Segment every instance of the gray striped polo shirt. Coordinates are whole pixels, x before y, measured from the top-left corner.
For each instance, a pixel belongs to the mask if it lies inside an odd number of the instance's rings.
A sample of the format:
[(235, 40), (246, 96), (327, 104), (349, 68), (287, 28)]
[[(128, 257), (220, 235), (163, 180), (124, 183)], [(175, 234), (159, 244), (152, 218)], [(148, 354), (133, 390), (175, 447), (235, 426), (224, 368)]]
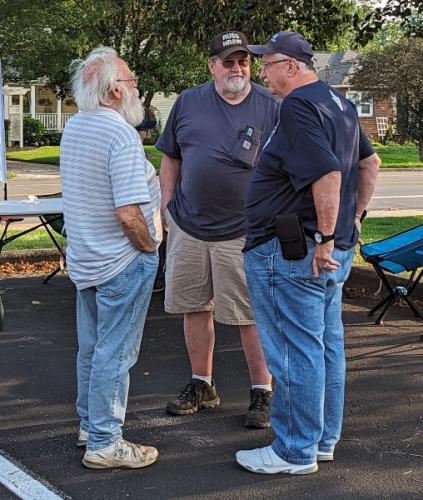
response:
[(160, 217), (160, 193), (154, 168), (146, 158), (141, 141), (135, 129), (127, 123), (119, 113), (107, 108), (101, 108), (95, 112), (82, 112), (73, 116), (66, 125), (61, 143), (60, 168), (62, 183), (63, 209), (68, 242), (67, 253), (67, 264), (70, 277), (79, 290), (104, 283), (122, 271), (136, 256), (139, 252), (124, 233), (115, 213), (116, 208), (132, 204), (139, 204), (146, 220), (150, 234), (158, 247), (162, 237)]

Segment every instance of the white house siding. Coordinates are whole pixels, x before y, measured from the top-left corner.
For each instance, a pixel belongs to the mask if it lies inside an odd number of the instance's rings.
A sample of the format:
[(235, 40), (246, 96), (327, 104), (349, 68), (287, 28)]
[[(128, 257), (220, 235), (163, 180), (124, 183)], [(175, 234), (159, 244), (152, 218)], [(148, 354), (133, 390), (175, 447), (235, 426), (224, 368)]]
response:
[(159, 113), (159, 120), (160, 118), (162, 128), (163, 128), (167, 120), (170, 113), (172, 107), (178, 95), (174, 93), (171, 94), (166, 98), (163, 93), (156, 93), (153, 98), (152, 105), (158, 109)]

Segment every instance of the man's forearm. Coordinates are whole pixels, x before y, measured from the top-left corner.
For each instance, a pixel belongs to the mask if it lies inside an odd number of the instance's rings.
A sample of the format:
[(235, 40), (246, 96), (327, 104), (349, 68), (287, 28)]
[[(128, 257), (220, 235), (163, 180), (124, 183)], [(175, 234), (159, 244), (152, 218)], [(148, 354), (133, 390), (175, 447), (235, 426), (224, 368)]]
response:
[(155, 249), (155, 245), (150, 235), (146, 221), (142, 212), (138, 205), (125, 205), (127, 206), (120, 207), (116, 209), (116, 214), (125, 234), (137, 249), (148, 252), (153, 252)]
[(339, 209), (340, 199), (341, 173), (337, 171), (325, 175), (313, 183), (312, 187), (312, 191), (318, 223), (318, 229), (325, 235), (330, 235), (334, 233)]
[(369, 202), (374, 191), (375, 185), (380, 164), (380, 160), (377, 154), (374, 154), (360, 161), (359, 166), (358, 193), (355, 217), (359, 220), (361, 217)]
[(176, 185), (180, 176), (181, 170), (181, 160), (179, 159), (172, 158), (166, 155), (163, 155), (160, 172), (161, 203), (162, 212), (164, 212), (175, 191)]

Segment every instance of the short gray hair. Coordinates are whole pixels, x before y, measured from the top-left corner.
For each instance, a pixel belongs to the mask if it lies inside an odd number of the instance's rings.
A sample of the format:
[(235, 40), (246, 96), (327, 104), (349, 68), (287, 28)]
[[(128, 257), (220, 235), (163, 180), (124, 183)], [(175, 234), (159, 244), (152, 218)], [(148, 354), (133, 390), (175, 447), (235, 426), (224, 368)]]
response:
[(109, 105), (109, 93), (110, 87), (119, 77), (120, 69), (118, 64), (119, 58), (118, 54), (113, 48), (107, 47), (100, 47), (91, 51), (85, 60), (80, 59), (72, 61), (70, 67), (72, 90), (73, 98), (81, 111), (95, 111), (102, 105)]
[(315, 71), (313, 65), (314, 64), (307, 64), (294, 58), (291, 56), (281, 53), (280, 53), (283, 57), (291, 59), (296, 59), (296, 60), (298, 63), (298, 67), (302, 70), (304, 70)]

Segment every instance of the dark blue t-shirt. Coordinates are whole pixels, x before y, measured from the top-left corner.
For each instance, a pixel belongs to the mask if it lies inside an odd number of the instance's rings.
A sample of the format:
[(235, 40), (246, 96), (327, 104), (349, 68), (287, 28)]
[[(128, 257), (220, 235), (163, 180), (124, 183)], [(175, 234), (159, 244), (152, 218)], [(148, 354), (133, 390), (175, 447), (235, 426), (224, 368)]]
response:
[(181, 175), (176, 186), (174, 195), (168, 206), (170, 213), (179, 227), (192, 236), (205, 241), (224, 241), (245, 235), (245, 195), (252, 171), (263, 146), (277, 122), (279, 104), (276, 98), (266, 89), (258, 85), (252, 84), (252, 90), (241, 103), (233, 105), (226, 102), (216, 92), (214, 82), (210, 82), (185, 91), (179, 97), (173, 107), (163, 132), (155, 147), (170, 157), (181, 159)]
[(359, 161), (371, 155), (374, 151), (368, 139), (361, 131), (355, 106), (341, 94), (322, 82), (318, 81), (295, 89), (282, 101), (279, 125), (263, 151), (259, 163), (252, 176), (246, 199), (247, 235), (245, 251), (275, 236), (275, 215), (295, 213), (302, 216), (304, 225), (311, 230), (317, 229), (317, 220), (312, 193), (312, 184), (321, 177), (333, 171), (340, 171), (342, 175), (339, 212), (335, 232), (335, 246), (345, 249), (355, 246), (358, 236), (354, 223), (357, 197)]

